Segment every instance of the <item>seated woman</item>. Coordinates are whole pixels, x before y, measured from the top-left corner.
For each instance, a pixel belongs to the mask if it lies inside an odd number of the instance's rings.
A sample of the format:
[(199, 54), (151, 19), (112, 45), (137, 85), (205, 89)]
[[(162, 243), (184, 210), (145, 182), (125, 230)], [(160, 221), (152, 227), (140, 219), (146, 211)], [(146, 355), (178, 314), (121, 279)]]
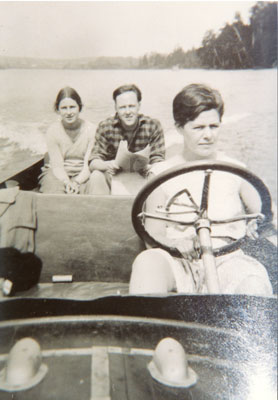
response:
[[(176, 224), (149, 218), (145, 219), (145, 227), (149, 234), (164, 244), (178, 249), (184, 258), (174, 258), (166, 251), (160, 248), (148, 249), (139, 254), (133, 264), (129, 290), (131, 294), (146, 294), (165, 293), (173, 291), (185, 293), (209, 293), (271, 295), (272, 289), (267, 272), (259, 262), (238, 250), (233, 253), (216, 257), (214, 267), (217, 283), (215, 292), (213, 286), (208, 283), (208, 272), (205, 268), (203, 261), (199, 259), (199, 244), (194, 227), (182, 228)], [(201, 84), (192, 84), (185, 87), (175, 98), (173, 102), (173, 113), (177, 130), (183, 136), (183, 145), (177, 155), (166, 161), (158, 164), (152, 168), (153, 175), (165, 171), (171, 167), (181, 165), (187, 162), (201, 160), (230, 162), (242, 166), (238, 161), (230, 158), (217, 150), (217, 145), (219, 130), (224, 109), (224, 104), (219, 92)], [(254, 196), (255, 190), (245, 181), (238, 176), (222, 171), (214, 171), (211, 177), (209, 193), (208, 210), (209, 218), (218, 219), (230, 218), (242, 214), (244, 209), (250, 212), (258, 212), (258, 196)], [(188, 189), (193, 199), (197, 200), (197, 204), (201, 203), (202, 190), (204, 179), (204, 171), (196, 171), (192, 173), (178, 176), (166, 182), (151, 193), (146, 202), (146, 212), (152, 213), (160, 207), (165, 208), (166, 201), (184, 187)], [(243, 221), (211, 226), (212, 245), (218, 247), (242, 236), (246, 231), (247, 224)], [(251, 237), (257, 237), (256, 229), (250, 224), (249, 232)]]
[(45, 161), (45, 165), (42, 169), (39, 183), (41, 192), (46, 193), (90, 194), (91, 190), (90, 173), (88, 165), (91, 152), (94, 144), (95, 134), (95, 126), (91, 123), (80, 118), (79, 115), (82, 109), (82, 102), (78, 93), (73, 88), (67, 87), (60, 90), (57, 96), (54, 107), (61, 119), (50, 126), (46, 134), (46, 138), (48, 151), (49, 163)]

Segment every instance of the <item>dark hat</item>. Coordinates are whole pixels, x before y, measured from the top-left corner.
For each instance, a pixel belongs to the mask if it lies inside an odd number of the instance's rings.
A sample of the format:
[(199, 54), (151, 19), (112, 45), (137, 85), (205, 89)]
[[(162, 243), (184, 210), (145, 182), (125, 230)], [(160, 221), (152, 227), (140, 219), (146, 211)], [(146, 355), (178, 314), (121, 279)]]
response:
[(29, 252), (25, 253), (22, 253), (18, 250), (14, 248), (9, 247), (5, 248), (0, 248), (0, 278), (3, 278), (9, 280), (13, 283), (11, 293), (11, 295), (19, 291), (24, 291), (29, 289), (38, 283), (42, 267), (42, 263), (39, 257), (34, 254)]

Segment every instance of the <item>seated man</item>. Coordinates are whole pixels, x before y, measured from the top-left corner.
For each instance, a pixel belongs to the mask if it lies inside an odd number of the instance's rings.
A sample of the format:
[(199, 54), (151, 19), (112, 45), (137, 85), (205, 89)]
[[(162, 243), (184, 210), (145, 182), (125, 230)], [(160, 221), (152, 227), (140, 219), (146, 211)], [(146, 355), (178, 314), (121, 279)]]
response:
[[(145, 250), (137, 256), (134, 262), (130, 282), (130, 294), (165, 293), (172, 291), (187, 293), (216, 293), (235, 294), (272, 295), (272, 289), (268, 275), (263, 265), (254, 259), (246, 255), (240, 250), (213, 259), (210, 243), (203, 247), (206, 253), (211, 253), (213, 263), (205, 265), (199, 258), (198, 243), (194, 227), (190, 227), (181, 229), (180, 225), (146, 217), (145, 226), (149, 234), (161, 243), (178, 249), (184, 258), (174, 258), (167, 251), (158, 248)], [(173, 112), (177, 131), (182, 135), (184, 144), (173, 158), (154, 166), (151, 171), (156, 174), (175, 166), (183, 165), (187, 162), (203, 160), (231, 162), (240, 166), (242, 164), (217, 150), (217, 144), (224, 107), (223, 100), (218, 92), (202, 84), (193, 84), (185, 87), (175, 98), (173, 102)], [(209, 189), (208, 210), (209, 217), (215, 220), (226, 219), (241, 215), (246, 210), (251, 213), (259, 212), (258, 198), (254, 194), (255, 190), (245, 181), (238, 176), (221, 171), (214, 171), (211, 176)], [(201, 204), (204, 174), (201, 170), (193, 173), (178, 176), (166, 182), (151, 193), (146, 202), (146, 211), (153, 214), (160, 208), (165, 209), (166, 202), (175, 194), (186, 187), (191, 194), (191, 201), (180, 200), (182, 207), (188, 207), (192, 219), (192, 208)], [(247, 229), (245, 221), (240, 221), (211, 226), (212, 244), (220, 247), (244, 235)], [(248, 223), (251, 237), (256, 238), (257, 234), (252, 223)]]
[(165, 146), (163, 130), (159, 121), (139, 113), (142, 96), (140, 90), (133, 84), (119, 87), (113, 92), (116, 114), (112, 117), (106, 119), (99, 124), (96, 134), (95, 146), (93, 150), (90, 165), (90, 170), (93, 171), (91, 178), (93, 186), (93, 194), (109, 194), (111, 190), (111, 185), (112, 175), (118, 173), (121, 169), (115, 161), (116, 155), (121, 142), (127, 142), (127, 150), (133, 153), (141, 151), (149, 145), (149, 163), (139, 172), (143, 175), (147, 177), (150, 166), (165, 159)]

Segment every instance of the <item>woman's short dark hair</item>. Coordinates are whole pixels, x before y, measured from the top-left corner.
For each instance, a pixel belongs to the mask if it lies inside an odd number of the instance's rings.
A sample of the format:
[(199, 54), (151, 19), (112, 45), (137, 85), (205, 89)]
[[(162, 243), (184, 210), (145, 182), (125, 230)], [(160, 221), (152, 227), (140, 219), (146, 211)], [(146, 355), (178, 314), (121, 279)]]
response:
[(113, 100), (116, 101), (117, 96), (118, 96), (126, 92), (132, 91), (133, 92), (136, 94), (138, 102), (140, 102), (142, 98), (142, 95), (140, 90), (136, 85), (132, 84), (125, 84), (127, 85), (123, 85), (114, 90), (113, 95)]
[(182, 127), (189, 121), (195, 120), (203, 111), (207, 111), (213, 109), (217, 111), (221, 121), (224, 111), (224, 105), (223, 100), (219, 92), (203, 84), (190, 84), (182, 89), (176, 96), (173, 101), (173, 114), (175, 122), (177, 126)]
[(70, 98), (74, 100), (75, 100), (79, 107), (79, 111), (81, 111), (83, 106), (81, 99), (79, 95), (76, 90), (70, 87), (66, 87), (62, 89), (61, 89), (58, 94), (56, 100), (54, 104), (54, 108), (56, 112), (57, 111), (59, 110), (59, 105), (62, 100), (66, 98)]

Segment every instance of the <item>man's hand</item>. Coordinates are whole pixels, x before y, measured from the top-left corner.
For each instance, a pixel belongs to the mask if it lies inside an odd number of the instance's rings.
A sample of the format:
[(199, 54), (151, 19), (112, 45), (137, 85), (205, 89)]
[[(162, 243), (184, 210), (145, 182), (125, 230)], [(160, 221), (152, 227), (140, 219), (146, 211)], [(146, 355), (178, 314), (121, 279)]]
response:
[(148, 164), (146, 165), (145, 166), (145, 167), (139, 170), (138, 169), (139, 174), (145, 178), (149, 176), (150, 172), (151, 166), (152, 165)]
[(111, 160), (109, 161), (105, 161), (106, 167), (106, 171), (112, 175), (114, 175), (118, 172), (119, 172), (121, 168), (115, 163), (115, 160)]

